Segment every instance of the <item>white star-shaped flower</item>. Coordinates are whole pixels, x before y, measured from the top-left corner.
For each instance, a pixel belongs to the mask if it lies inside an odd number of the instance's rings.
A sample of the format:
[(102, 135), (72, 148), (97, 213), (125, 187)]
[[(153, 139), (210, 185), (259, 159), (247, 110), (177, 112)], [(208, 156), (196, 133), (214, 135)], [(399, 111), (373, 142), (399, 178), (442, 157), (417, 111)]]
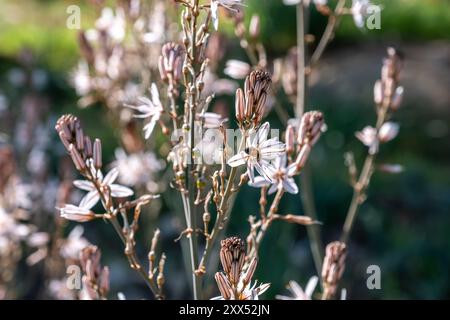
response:
[(240, 152), (229, 159), (227, 164), (232, 167), (236, 167), (242, 165), (247, 165), (247, 173), (251, 182), (254, 182), (254, 169), (265, 179), (268, 181), (273, 182), (273, 175), (276, 170), (274, 166), (270, 162), (285, 153), (285, 144), (281, 142), (276, 138), (267, 139), (270, 128), (269, 122), (265, 122), (256, 132), (251, 133), (246, 142), (246, 146), (245, 150)]
[[(135, 193), (129, 188), (118, 184), (114, 184), (114, 182), (117, 178), (119, 172), (117, 168), (113, 168), (103, 177), (100, 171), (99, 173), (100, 175), (101, 184), (110, 188), (112, 197), (127, 197), (132, 195)], [(88, 191), (81, 201), (78, 207), (84, 209), (90, 209), (100, 200), (100, 196), (98, 190), (91, 181), (81, 180), (76, 180), (72, 183), (78, 188), (82, 190)]]
[(272, 182), (268, 181), (261, 176), (255, 177), (254, 182), (249, 182), (249, 185), (253, 187), (258, 187), (271, 186), (268, 191), (269, 194), (272, 194), (278, 190), (283, 189), (292, 194), (298, 194), (298, 188), (293, 177), (296, 172), (296, 164), (294, 163), (288, 166), (287, 165), (287, 157), (285, 153), (276, 159), (274, 165), (275, 169), (272, 176)]
[(151, 99), (144, 97), (139, 97), (138, 100), (139, 104), (137, 106), (129, 105), (125, 105), (142, 113), (138, 115), (133, 116), (139, 118), (149, 118), (150, 120), (144, 127), (145, 139), (148, 139), (151, 135), (157, 122), (160, 118), (161, 115), (164, 110), (161, 103), (157, 87), (155, 83), (152, 83), (150, 91), (151, 95)]

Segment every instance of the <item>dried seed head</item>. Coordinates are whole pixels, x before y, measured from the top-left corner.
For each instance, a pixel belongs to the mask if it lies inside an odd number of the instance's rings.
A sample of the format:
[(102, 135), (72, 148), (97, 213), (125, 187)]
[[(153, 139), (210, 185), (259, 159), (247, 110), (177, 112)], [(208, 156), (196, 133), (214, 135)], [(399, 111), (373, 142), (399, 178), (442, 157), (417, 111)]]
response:
[(312, 146), (317, 142), (325, 125), (324, 120), (323, 113), (316, 111), (309, 111), (311, 112), (306, 112), (303, 116), (301, 120), (300, 126), (297, 138), (297, 142), (300, 147), (304, 146), (304, 145), (308, 144)]
[(221, 241), (220, 258), (223, 268), (226, 274), (232, 285), (236, 285), (238, 283), (242, 270), (245, 260), (245, 245), (244, 241), (239, 238), (235, 237), (231, 237)]
[(340, 241), (336, 241), (327, 245), (325, 257), (323, 263), (322, 272), (322, 276), (324, 287), (324, 298), (328, 299), (332, 298), (335, 294), (337, 289), (338, 283), (341, 278), (345, 268), (346, 244)]

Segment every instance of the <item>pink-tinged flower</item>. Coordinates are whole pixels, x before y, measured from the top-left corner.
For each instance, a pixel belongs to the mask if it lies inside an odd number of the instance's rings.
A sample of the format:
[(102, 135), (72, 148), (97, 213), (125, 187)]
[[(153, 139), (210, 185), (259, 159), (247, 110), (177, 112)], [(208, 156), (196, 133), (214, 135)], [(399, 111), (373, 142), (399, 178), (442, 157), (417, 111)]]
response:
[(144, 127), (145, 139), (148, 139), (151, 135), (153, 131), (156, 124), (164, 110), (161, 102), (159, 96), (158, 90), (155, 83), (152, 83), (150, 93), (151, 91), (151, 99), (144, 97), (139, 97), (138, 99), (139, 105), (135, 106), (130, 105), (126, 105), (126, 106), (138, 111), (142, 113), (134, 116), (137, 118), (149, 118), (150, 120)]
[(242, 61), (231, 59), (226, 62), (226, 67), (225, 65), (224, 73), (230, 77), (236, 79), (243, 79), (250, 73), (251, 69), (250, 65)]
[(271, 177), (273, 182), (268, 181), (261, 176), (255, 177), (254, 182), (249, 182), (249, 186), (256, 187), (271, 186), (268, 191), (269, 194), (272, 194), (278, 190), (283, 189), (292, 194), (298, 194), (298, 188), (293, 177), (296, 172), (296, 164), (294, 163), (288, 166), (287, 165), (287, 157), (285, 153), (283, 155), (277, 158), (274, 163), (274, 170)]
[(233, 12), (237, 12), (239, 10), (235, 7), (242, 6), (243, 6), (242, 0), (211, 0), (210, 9), (211, 7), (211, 16), (215, 30), (218, 30), (219, 23), (218, 14), (218, 7), (220, 6), (225, 8)]
[(60, 216), (68, 220), (79, 222), (86, 222), (95, 219), (95, 214), (89, 209), (70, 204), (65, 204), (63, 208), (59, 208), (60, 212)]
[(277, 295), (276, 298), (280, 300), (310, 300), (312, 299), (312, 295), (318, 283), (318, 276), (314, 276), (309, 279), (304, 291), (301, 287), (297, 282), (293, 281), (289, 281), (289, 284), (288, 289), (292, 294), (292, 296)]
[(256, 132), (253, 131), (247, 139), (245, 150), (240, 152), (229, 159), (227, 164), (232, 167), (236, 167), (242, 165), (247, 165), (247, 173), (251, 182), (254, 182), (254, 168), (265, 179), (271, 182), (274, 180), (271, 178), (276, 170), (270, 162), (285, 153), (285, 145), (276, 138), (267, 139), (270, 128), (269, 122), (265, 122)]
[(396, 123), (391, 122), (387, 122), (383, 124), (379, 130), (378, 135), (380, 142), (384, 143), (393, 140), (397, 135), (399, 131), (399, 125)]
[(366, 126), (363, 130), (355, 133), (355, 135), (365, 146), (369, 147), (369, 153), (371, 154), (375, 154), (378, 150), (379, 143), (376, 129), (370, 126)]
[[(99, 172), (102, 186), (108, 186), (111, 192), (111, 197), (127, 197), (132, 195), (135, 193), (130, 188), (114, 183), (118, 176), (119, 172), (117, 168), (113, 168), (107, 173), (105, 177), (102, 176), (101, 172)], [(82, 180), (76, 180), (72, 183), (78, 188), (82, 190), (88, 191), (81, 201), (79, 207), (86, 209), (90, 209), (100, 200), (100, 196), (98, 191), (94, 184), (90, 181)]]

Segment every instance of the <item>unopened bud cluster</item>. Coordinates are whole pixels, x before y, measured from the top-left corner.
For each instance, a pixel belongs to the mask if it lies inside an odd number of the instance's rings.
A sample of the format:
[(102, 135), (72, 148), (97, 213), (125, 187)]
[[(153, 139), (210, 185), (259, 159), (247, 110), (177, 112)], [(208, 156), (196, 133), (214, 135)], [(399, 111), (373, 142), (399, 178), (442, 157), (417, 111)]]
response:
[(374, 101), (379, 109), (388, 108), (394, 111), (400, 107), (404, 91), (402, 86), (398, 86), (400, 73), (403, 65), (402, 58), (394, 48), (388, 48), (387, 52), (388, 56), (384, 59), (381, 74), (381, 79), (377, 81), (374, 86)]
[(298, 128), (293, 124), (289, 124), (286, 131), (286, 150), (288, 154), (295, 157), (296, 170), (299, 171), (304, 167), (309, 156), (313, 145), (318, 141), (325, 127), (324, 117), (322, 113), (317, 111), (311, 111), (304, 114), (301, 119)]
[(246, 78), (243, 91), (240, 87), (236, 90), (235, 105), (236, 118), (240, 127), (246, 129), (258, 126), (261, 121), (263, 116), (267, 97), (271, 84), (271, 77), (268, 72), (260, 70), (254, 70)]
[(235, 237), (231, 237), (221, 241), (220, 259), (224, 272), (218, 272), (215, 274), (215, 278), (222, 297), (226, 300), (244, 300), (248, 298), (245, 293), (245, 290), (251, 281), (257, 265), (257, 259), (253, 258), (245, 273), (243, 270), (246, 258), (244, 241), (242, 239)]
[(69, 153), (76, 168), (81, 174), (85, 175), (90, 173), (95, 176), (96, 175), (91, 173), (101, 168), (102, 166), (102, 152), (101, 141), (96, 138), (93, 144), (89, 136), (85, 136), (79, 120), (76, 116), (70, 115), (62, 115), (57, 122), (55, 128), (62, 142)]

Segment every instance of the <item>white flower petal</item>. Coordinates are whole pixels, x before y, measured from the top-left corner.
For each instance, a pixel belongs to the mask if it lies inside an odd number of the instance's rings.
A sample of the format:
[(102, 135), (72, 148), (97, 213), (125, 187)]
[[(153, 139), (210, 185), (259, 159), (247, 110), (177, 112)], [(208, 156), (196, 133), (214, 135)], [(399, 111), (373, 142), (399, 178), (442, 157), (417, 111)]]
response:
[(228, 160), (227, 164), (232, 167), (235, 167), (243, 165), (246, 163), (246, 159), (248, 156), (245, 152), (241, 151), (241, 152), (235, 155)]
[(310, 299), (318, 283), (318, 277), (316, 276), (314, 276), (310, 278), (306, 286), (305, 291), (305, 293)]
[(95, 206), (100, 199), (100, 197), (97, 190), (93, 190), (89, 192), (82, 198), (79, 207), (86, 209), (90, 209)]
[(110, 185), (111, 191), (111, 196), (114, 197), (126, 197), (130, 196), (134, 194), (134, 191), (131, 189), (127, 187), (120, 185), (116, 184), (112, 184)]
[(156, 120), (157, 119), (153, 118), (152, 119), (149, 123), (144, 126), (145, 138), (145, 139), (149, 139), (153, 131), (156, 124)]
[(157, 87), (155, 83), (152, 83), (151, 88), (151, 92), (152, 102), (154, 106), (160, 106), (161, 104), (159, 96), (159, 93)]
[(252, 146), (256, 146), (263, 143), (263, 142), (267, 140), (268, 134), (270, 129), (270, 125), (269, 122), (265, 122), (258, 130), (251, 144)]
[(103, 180), (103, 183), (107, 185), (109, 185), (113, 183), (117, 178), (119, 173), (118, 169), (115, 167), (114, 167), (107, 173)]
[(270, 195), (274, 193), (278, 190), (278, 183), (273, 183), (275, 184), (272, 184), (268, 191), (269, 196)]
[(287, 178), (283, 180), (282, 185), (283, 183), (283, 188), (288, 192), (292, 194), (297, 194), (298, 192), (298, 187), (295, 182), (293, 178)]
[(89, 191), (95, 190), (95, 188), (92, 182), (84, 180), (77, 180), (73, 181), (73, 183), (76, 187), (82, 190)]
[(255, 177), (253, 182), (249, 182), (248, 184), (249, 186), (258, 188), (267, 186), (271, 185), (270, 181), (268, 181), (261, 176), (256, 176), (258, 177)]

